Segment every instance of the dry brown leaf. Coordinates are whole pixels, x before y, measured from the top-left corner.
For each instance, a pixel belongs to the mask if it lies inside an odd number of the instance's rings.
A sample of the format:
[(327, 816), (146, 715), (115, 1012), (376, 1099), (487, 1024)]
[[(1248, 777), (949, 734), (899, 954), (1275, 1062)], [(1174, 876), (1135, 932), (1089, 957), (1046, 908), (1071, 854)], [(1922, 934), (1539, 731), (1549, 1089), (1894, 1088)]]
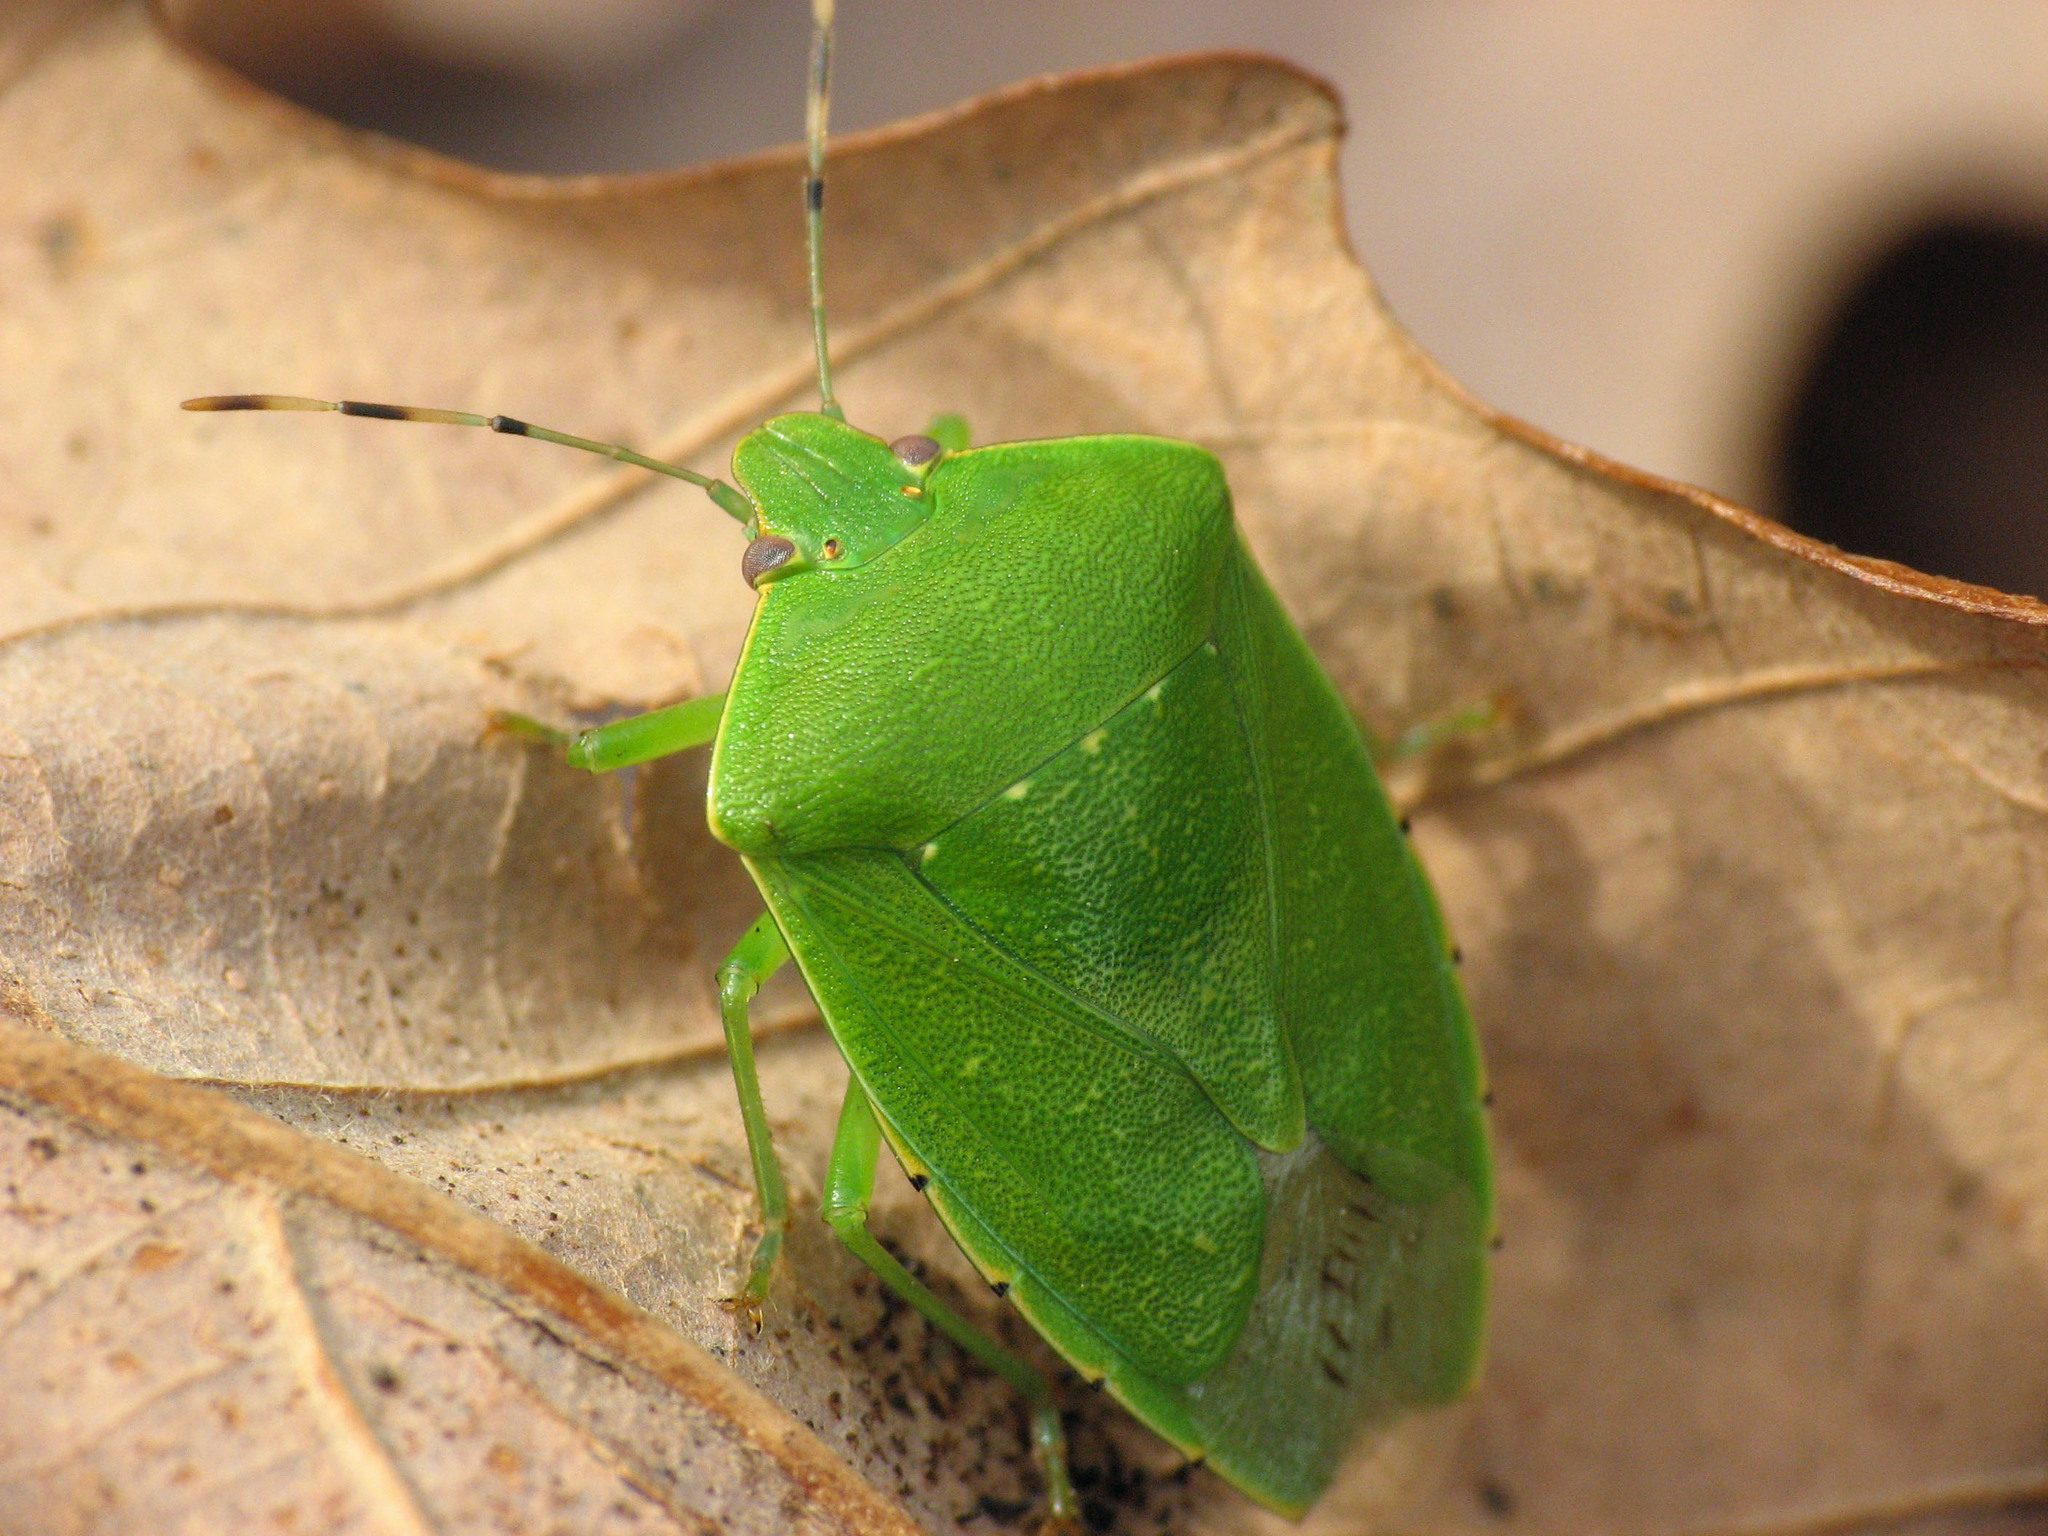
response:
[[(129, 8), (53, 0), (0, 12), (0, 363), (0, 997), (22, 1022), (0, 1028), (0, 1526), (27, 1531), (827, 1528), (1004, 1529), (1031, 1494), (1014, 1403), (874, 1290), (810, 1221), (751, 1341), (715, 1306), (747, 1255), (751, 1204), (708, 973), (757, 908), (741, 874), (703, 832), (701, 761), (595, 782), (481, 732), (489, 710), (642, 706), (721, 684), (749, 611), (737, 529), (691, 492), (487, 435), (294, 418), (181, 418), (181, 396), (247, 388), (470, 405), (646, 445), (716, 472), (738, 431), (809, 393), (794, 159), (786, 153), (688, 175), (564, 184), (491, 177), (327, 126), (177, 51)], [(839, 148), (830, 280), (852, 414), (888, 435), (959, 408), (985, 439), (1132, 428), (1196, 439), (1225, 457), (1250, 539), (1362, 717), (1387, 731), (1491, 695), (1512, 701), (1515, 728), (1404, 790), (1462, 947), (1497, 1091), (1504, 1227), (1493, 1350), (1481, 1391), (1358, 1464), (1311, 1520), (1314, 1530), (1635, 1532), (1856, 1529), (2048, 1496), (2048, 1038), (2047, 609), (1824, 551), (1739, 511), (1549, 443), (1463, 399), (1392, 326), (1336, 232), (1332, 102), (1272, 62), (1212, 57), (1035, 85)], [(1076, 1469), (1122, 1530), (1284, 1529), (1081, 1393)], [(812, 1206), (843, 1069), (793, 988), (771, 1008), (763, 1075), (801, 1210)], [(992, 1325), (1021, 1338), (897, 1180), (877, 1223)]]

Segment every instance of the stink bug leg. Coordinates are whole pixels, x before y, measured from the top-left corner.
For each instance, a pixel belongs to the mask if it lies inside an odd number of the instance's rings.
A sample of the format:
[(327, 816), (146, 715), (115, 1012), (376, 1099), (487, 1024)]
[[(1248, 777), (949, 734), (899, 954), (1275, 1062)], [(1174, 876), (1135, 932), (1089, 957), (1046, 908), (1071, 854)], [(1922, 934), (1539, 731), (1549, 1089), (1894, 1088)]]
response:
[(749, 1026), (749, 1005), (763, 984), (791, 957), (778, 926), (765, 914), (754, 923), (718, 970), (719, 996), (729, 1058), (736, 1085), (752, 1163), (763, 1229), (744, 1285), (726, 1304), (755, 1334), (760, 1330), (761, 1312), (787, 1227), (788, 1201), (759, 1086)]
[(496, 731), (561, 748), (570, 764), (597, 773), (639, 764), (714, 741), (726, 699), (722, 691), (577, 732), (565, 732), (523, 715), (500, 711), (491, 722)]
[(975, 1359), (1007, 1381), (1030, 1407), (1034, 1453), (1046, 1482), (1050, 1521), (1055, 1528), (1076, 1528), (1077, 1508), (1066, 1465), (1065, 1438), (1056, 1402), (1044, 1375), (1025, 1360), (997, 1344), (936, 1297), (870, 1234), (867, 1225), (881, 1140), (880, 1127), (868, 1097), (856, 1079), (848, 1084), (832, 1149), (821, 1214), (847, 1248), (868, 1265), (885, 1284)]

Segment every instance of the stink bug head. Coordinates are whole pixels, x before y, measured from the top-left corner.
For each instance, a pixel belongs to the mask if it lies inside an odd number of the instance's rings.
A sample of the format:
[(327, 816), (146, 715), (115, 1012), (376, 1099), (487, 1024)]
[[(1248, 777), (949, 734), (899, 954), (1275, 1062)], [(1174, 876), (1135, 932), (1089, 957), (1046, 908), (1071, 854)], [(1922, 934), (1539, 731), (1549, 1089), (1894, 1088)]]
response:
[(789, 413), (772, 419), (742, 440), (734, 452), (733, 474), (756, 508), (748, 530), (754, 535), (742, 571), (756, 588), (806, 570), (849, 571), (878, 557), (924, 523), (930, 514), (922, 483), (935, 455), (911, 463), (889, 444), (834, 417), (816, 413)]

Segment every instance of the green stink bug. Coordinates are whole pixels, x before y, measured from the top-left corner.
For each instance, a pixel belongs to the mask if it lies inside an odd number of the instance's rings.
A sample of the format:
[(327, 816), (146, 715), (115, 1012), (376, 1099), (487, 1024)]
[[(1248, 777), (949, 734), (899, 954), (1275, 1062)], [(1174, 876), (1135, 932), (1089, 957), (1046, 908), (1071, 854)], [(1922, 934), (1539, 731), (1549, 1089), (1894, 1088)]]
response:
[(1071, 1365), (1179, 1449), (1277, 1511), (1304, 1512), (1363, 1426), (1463, 1390), (1479, 1351), (1491, 1199), (1476, 1050), (1436, 906), (1346, 709), (1275, 599), (1238, 533), (1220, 464), (1196, 445), (1132, 434), (971, 447), (957, 418), (890, 443), (847, 424), (833, 396), (819, 260), (832, 27), (831, 0), (816, 0), (805, 208), (822, 410), (776, 416), (739, 443), (730, 484), (623, 449), (497, 416), (275, 396), (211, 397), (190, 409), (309, 409), (476, 426), (578, 446), (692, 481), (748, 529), (742, 573), (759, 598), (729, 690), (568, 737), (513, 718), (595, 772), (711, 744), (710, 828), (741, 855), (768, 908), (719, 969), (721, 1007), (765, 1228), (734, 1309), (758, 1319), (781, 1249), (789, 1207), (754, 1069), (748, 1007), (766, 978), (793, 956), (851, 1070), (821, 1214), (888, 1286), (1026, 1397), (1053, 1518), (1075, 1517), (1057, 1403), (1045, 1376), (941, 1302), (871, 1237), (865, 1222), (884, 1139), (978, 1270)]

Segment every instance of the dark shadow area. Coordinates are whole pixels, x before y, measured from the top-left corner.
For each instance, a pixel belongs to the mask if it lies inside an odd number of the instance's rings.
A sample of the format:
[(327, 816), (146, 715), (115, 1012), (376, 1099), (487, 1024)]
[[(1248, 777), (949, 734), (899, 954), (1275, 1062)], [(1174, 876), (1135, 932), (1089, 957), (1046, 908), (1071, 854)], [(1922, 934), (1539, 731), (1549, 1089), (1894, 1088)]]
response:
[(1776, 514), (1800, 531), (1853, 551), (2009, 591), (2048, 596), (2048, 229), (1992, 218), (1943, 218), (1924, 223), (1878, 255), (1821, 330), (1779, 429), (1773, 460)]

